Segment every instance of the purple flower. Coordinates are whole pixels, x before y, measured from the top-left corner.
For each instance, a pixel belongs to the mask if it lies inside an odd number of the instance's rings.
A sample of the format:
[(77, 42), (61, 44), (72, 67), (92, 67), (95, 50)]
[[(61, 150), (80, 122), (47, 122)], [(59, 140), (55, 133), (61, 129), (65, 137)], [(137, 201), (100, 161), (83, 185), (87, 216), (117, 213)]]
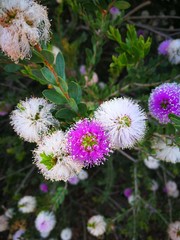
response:
[(120, 10), (119, 9), (115, 7), (111, 7), (109, 11), (113, 16), (116, 16), (120, 14)]
[(124, 195), (127, 199), (128, 198), (132, 195), (132, 191), (133, 192), (131, 188), (126, 188), (124, 191)]
[(180, 85), (176, 83), (164, 83), (154, 89), (150, 95), (149, 100), (149, 110), (152, 116), (160, 122), (161, 123), (166, 124), (171, 121), (170, 120), (168, 116), (171, 113), (176, 114), (174, 115), (180, 116)]
[(20, 237), (25, 233), (25, 230), (24, 229), (20, 229), (16, 231), (13, 236), (13, 240), (17, 240), (21, 238)]
[(161, 42), (158, 48), (158, 54), (161, 55), (167, 55), (168, 54), (168, 50), (169, 44), (170, 44), (172, 40), (166, 40), (162, 42)]
[(81, 75), (85, 75), (86, 73), (86, 66), (85, 65), (81, 65), (79, 69), (79, 70), (81, 74)]
[(138, 37), (142, 35), (143, 37), (144, 35), (144, 30), (140, 29), (137, 31), (137, 35)]
[(47, 193), (48, 192), (48, 188), (47, 184), (43, 183), (41, 183), (40, 186), (40, 190), (43, 192)]
[(78, 160), (84, 163), (85, 166), (89, 166), (98, 165), (105, 161), (106, 160), (105, 156), (109, 155), (110, 149), (110, 145), (109, 140), (103, 128), (100, 123), (94, 120), (90, 121), (91, 120), (84, 119), (84, 120), (77, 122), (71, 130), (67, 133), (68, 145), (69, 152), (72, 157), (74, 160)]
[(79, 181), (79, 178), (76, 176), (70, 178), (69, 177), (68, 182), (73, 185), (77, 185)]

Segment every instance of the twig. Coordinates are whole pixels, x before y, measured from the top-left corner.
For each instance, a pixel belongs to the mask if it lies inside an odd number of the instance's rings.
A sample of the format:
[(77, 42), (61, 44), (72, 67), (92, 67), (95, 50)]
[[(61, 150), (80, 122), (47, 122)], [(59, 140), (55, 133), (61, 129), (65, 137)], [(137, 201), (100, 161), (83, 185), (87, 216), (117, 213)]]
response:
[(120, 153), (130, 160), (136, 163), (138, 162), (138, 161), (125, 152), (121, 150), (118, 150)]
[(151, 27), (151, 26), (139, 23), (136, 23), (132, 21), (128, 20), (127, 21), (127, 22), (141, 28), (146, 29), (152, 32), (157, 34), (166, 38), (170, 38), (170, 36), (169, 35), (156, 30)]
[(132, 10), (127, 13), (124, 17), (124, 21), (125, 20), (134, 13), (141, 9), (141, 8), (145, 8), (144, 7), (151, 4), (151, 1), (147, 1), (139, 5)]
[(26, 182), (29, 178), (33, 172), (35, 168), (35, 167), (34, 165), (26, 175), (22, 182), (21, 183), (18, 189), (16, 190), (15, 195), (23, 188)]
[(31, 164), (27, 166), (23, 168), (22, 168), (17, 171), (13, 173), (0, 178), (0, 181), (7, 178), (17, 174), (18, 173), (24, 171), (26, 169), (31, 167), (33, 165)]
[(170, 16), (166, 15), (164, 16), (132, 16), (127, 19), (137, 20), (136, 19), (138, 20), (145, 19), (168, 19), (166, 18), (173, 19), (180, 19), (180, 17), (178, 16)]

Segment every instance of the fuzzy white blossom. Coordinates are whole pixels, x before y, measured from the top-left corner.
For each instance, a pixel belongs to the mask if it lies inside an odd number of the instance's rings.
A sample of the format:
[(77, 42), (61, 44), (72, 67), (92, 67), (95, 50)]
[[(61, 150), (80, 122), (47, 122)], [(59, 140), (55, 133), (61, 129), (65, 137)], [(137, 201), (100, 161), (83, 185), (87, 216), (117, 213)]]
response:
[(67, 181), (67, 180), (80, 172), (82, 168), (82, 164), (76, 161), (72, 160), (72, 158), (68, 155), (66, 143), (66, 138), (65, 134), (61, 131), (57, 131), (52, 134), (53, 135), (48, 135), (44, 137), (42, 141), (34, 152), (34, 162), (37, 166), (46, 179), (54, 181), (61, 181), (59, 180)]
[(1, 215), (0, 218), (0, 232), (6, 231), (7, 230), (9, 226), (8, 223), (8, 219), (5, 215)]
[(153, 179), (151, 183), (150, 189), (152, 189), (150, 190), (154, 192), (158, 190), (159, 186), (158, 182)]
[(10, 219), (13, 217), (14, 213), (14, 209), (12, 208), (10, 208), (5, 211), (5, 216)]
[(180, 240), (180, 221), (175, 221), (177, 222), (171, 223), (169, 224), (168, 229), (168, 234), (171, 240)]
[(171, 197), (176, 198), (179, 196), (179, 190), (178, 190), (176, 182), (170, 180), (170, 181), (167, 182), (165, 186), (165, 189), (167, 193), (167, 195)]
[(17, 105), (17, 109), (13, 111), (10, 117), (11, 121), (11, 125), (12, 125), (16, 133), (25, 140), (29, 142), (37, 142), (41, 139), (43, 135), (47, 133), (51, 127), (56, 126), (58, 126), (59, 122), (53, 117), (51, 112), (54, 107), (55, 107), (54, 104), (48, 103), (45, 99), (41, 98), (31, 98), (24, 101), (19, 101), (21, 102)]
[(46, 7), (44, 7), (38, 4), (33, 0), (1, 0), (0, 3), (0, 47), (4, 53), (8, 55), (13, 61), (18, 62), (19, 59), (29, 58), (31, 55), (31, 46), (34, 46), (42, 41), (48, 41), (49, 39), (50, 23), (48, 19), (47, 11)]
[(134, 194), (133, 194), (129, 196), (128, 199), (128, 203), (133, 206), (135, 203), (135, 201), (136, 199)]
[(45, 211), (41, 211), (38, 215), (35, 220), (35, 225), (36, 229), (40, 232), (41, 237), (44, 238), (48, 237), (50, 233), (54, 228), (56, 223), (56, 219), (54, 214), (53, 212)]
[(103, 216), (99, 215), (96, 215), (92, 217), (88, 220), (87, 229), (91, 235), (96, 236), (94, 237), (98, 237), (104, 234), (105, 233), (107, 224), (106, 223)]
[(34, 212), (37, 204), (36, 199), (35, 197), (31, 196), (25, 196), (19, 200), (18, 204), (18, 208), (20, 212), (25, 213), (29, 213)]
[(163, 161), (174, 163), (180, 162), (180, 148), (173, 143), (172, 140), (168, 139), (163, 139), (163, 137), (161, 138), (156, 138), (154, 139), (152, 148), (156, 151), (156, 158)]
[(144, 164), (145, 164), (147, 168), (152, 169), (158, 169), (160, 165), (159, 159), (158, 161), (156, 158), (155, 158), (151, 156), (149, 156), (145, 159), (144, 160)]
[(128, 98), (115, 98), (115, 99), (102, 103), (99, 107), (95, 112), (95, 119), (102, 123), (103, 126), (107, 132), (110, 138), (110, 141), (113, 147), (117, 149), (122, 148), (122, 149), (127, 148), (131, 148), (144, 137), (146, 128), (146, 115), (140, 107), (136, 102)]
[(78, 178), (81, 180), (86, 180), (88, 177), (88, 172), (83, 169), (82, 169), (78, 175)]
[(172, 40), (170, 44), (169, 43), (168, 52), (169, 61), (173, 64), (179, 64), (180, 62), (180, 39), (175, 39), (177, 40)]
[(66, 228), (62, 230), (60, 234), (61, 239), (64, 240), (71, 240), (72, 238), (72, 230), (70, 228)]

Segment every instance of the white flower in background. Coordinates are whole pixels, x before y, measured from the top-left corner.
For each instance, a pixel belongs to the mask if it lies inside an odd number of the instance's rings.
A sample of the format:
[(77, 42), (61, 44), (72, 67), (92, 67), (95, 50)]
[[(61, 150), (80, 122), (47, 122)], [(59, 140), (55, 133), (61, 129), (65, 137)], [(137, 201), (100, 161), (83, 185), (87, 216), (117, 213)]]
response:
[(45, 211), (41, 211), (38, 215), (35, 220), (35, 225), (36, 229), (40, 232), (41, 237), (45, 238), (49, 236), (50, 232), (54, 229), (56, 223), (56, 219), (54, 214), (53, 212)]
[(0, 232), (6, 231), (7, 230), (9, 226), (8, 225), (8, 219), (5, 215), (1, 215), (0, 218)]
[(159, 159), (158, 161), (156, 158), (155, 158), (151, 156), (149, 156), (144, 160), (144, 164), (145, 164), (147, 168), (152, 169), (158, 169), (160, 165)]
[(11, 125), (12, 125), (16, 133), (25, 140), (29, 142), (38, 142), (44, 134), (46, 134), (52, 126), (58, 126), (59, 122), (53, 117), (51, 112), (54, 107), (54, 104), (52, 104), (48, 103), (45, 99), (41, 98), (31, 98), (24, 101), (19, 101), (21, 102), (17, 105), (17, 109), (13, 111), (10, 117), (11, 121)]
[(35, 197), (31, 196), (25, 196), (19, 200), (18, 204), (18, 208), (20, 212), (25, 213), (29, 213), (34, 212), (37, 204), (36, 199)]
[(129, 196), (128, 199), (128, 203), (133, 206), (135, 202), (135, 195), (133, 194)]
[(83, 169), (82, 169), (78, 175), (78, 178), (81, 180), (86, 180), (88, 177), (88, 172)]
[(4, 213), (7, 218), (11, 219), (13, 217), (14, 213), (14, 209), (12, 208), (10, 208), (6, 210), (5, 213)]
[(61, 239), (64, 240), (71, 240), (72, 238), (72, 230), (70, 228), (66, 228), (62, 230), (60, 234)]
[(50, 23), (48, 19), (47, 10), (46, 8), (38, 4), (33, 0), (1, 0), (0, 5), (0, 47), (4, 53), (10, 57), (13, 61), (18, 62), (19, 59), (29, 58), (31, 55), (31, 46), (34, 46), (42, 41), (48, 41), (49, 39)]
[(168, 229), (168, 234), (171, 240), (180, 240), (180, 221), (175, 221), (177, 222), (171, 223), (169, 224)]
[(102, 103), (99, 107), (95, 112), (95, 119), (102, 123), (102, 125), (105, 129), (110, 137), (110, 141), (113, 147), (117, 149), (122, 148), (122, 149), (127, 148), (131, 148), (144, 137), (146, 128), (146, 116), (144, 112), (136, 102), (128, 98), (116, 98)]
[(177, 198), (179, 195), (179, 190), (178, 190), (176, 182), (170, 180), (170, 181), (167, 182), (165, 186), (165, 191), (166, 191), (168, 196), (175, 198)]
[(175, 163), (180, 162), (180, 148), (172, 143), (172, 140), (169, 139), (163, 140), (163, 136), (162, 138), (155, 138), (154, 141), (152, 148), (156, 151), (156, 158), (160, 160), (162, 160), (168, 162)]
[(180, 62), (180, 39), (175, 39), (177, 40), (172, 40), (170, 44), (169, 43), (168, 52), (169, 61), (173, 64), (179, 64)]
[(106, 223), (103, 216), (99, 215), (96, 215), (92, 217), (88, 220), (87, 229), (91, 235), (96, 236), (94, 237), (98, 237), (104, 234), (105, 233), (107, 224)]
[(52, 52), (54, 56), (54, 64), (56, 59), (56, 58), (58, 54), (60, 51), (60, 49), (58, 47), (54, 46), (52, 46)]
[(153, 192), (157, 191), (159, 187), (159, 185), (157, 181), (153, 180), (152, 181), (150, 188)]
[(34, 161), (37, 166), (46, 179), (54, 181), (59, 181), (61, 180), (66, 181), (70, 178), (73, 177), (80, 172), (83, 166), (82, 164), (76, 161), (72, 160), (72, 158), (68, 155), (67, 150), (66, 142), (66, 138), (65, 134), (61, 131), (56, 131), (51, 135), (45, 136), (42, 141), (34, 152)]

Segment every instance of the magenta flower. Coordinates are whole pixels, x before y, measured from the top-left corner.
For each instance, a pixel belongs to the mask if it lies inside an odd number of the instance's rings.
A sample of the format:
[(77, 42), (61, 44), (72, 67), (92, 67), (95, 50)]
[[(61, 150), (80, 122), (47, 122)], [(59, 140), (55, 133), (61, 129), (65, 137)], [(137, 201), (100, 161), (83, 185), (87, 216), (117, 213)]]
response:
[(88, 166), (99, 165), (106, 160), (106, 156), (109, 155), (110, 149), (110, 145), (109, 140), (103, 128), (100, 123), (94, 120), (90, 120), (84, 119), (84, 120), (77, 122), (71, 130), (67, 133), (68, 145), (68, 149), (70, 154), (74, 160), (78, 160), (84, 163), (84, 166)]
[(162, 42), (161, 42), (158, 48), (158, 54), (161, 55), (167, 55), (168, 54), (168, 50), (169, 44), (170, 44), (172, 40), (166, 40)]
[(176, 114), (174, 115), (180, 116), (180, 85), (176, 83), (164, 83), (154, 89), (150, 95), (149, 100), (149, 110), (152, 116), (160, 122), (161, 123), (166, 124), (171, 121), (170, 120), (168, 116), (171, 113)]
[(47, 193), (48, 192), (48, 188), (47, 184), (43, 183), (41, 183), (40, 186), (40, 190), (43, 192)]
[(123, 195), (127, 198), (128, 198), (132, 195), (132, 191), (133, 192), (131, 188), (126, 188), (123, 193), (125, 194)]

